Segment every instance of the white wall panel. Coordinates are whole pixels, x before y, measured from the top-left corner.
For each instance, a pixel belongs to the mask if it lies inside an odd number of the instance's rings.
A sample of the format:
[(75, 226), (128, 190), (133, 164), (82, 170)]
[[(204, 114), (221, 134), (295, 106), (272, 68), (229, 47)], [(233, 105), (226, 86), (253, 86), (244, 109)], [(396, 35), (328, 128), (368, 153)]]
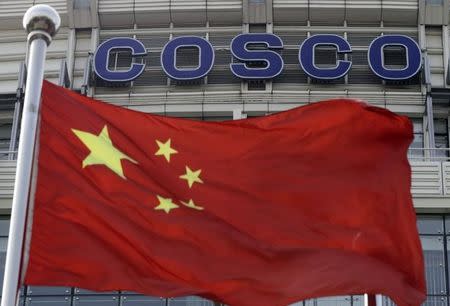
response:
[(436, 87), (443, 87), (445, 78), (444, 75), (445, 70), (444, 67), (442, 31), (440, 27), (427, 27), (425, 31), (425, 45), (428, 57), (428, 61), (430, 66), (431, 78), (431, 82), (432, 86)]
[(287, 24), (291, 25), (298, 24), (305, 24), (309, 17), (308, 12), (308, 0), (273, 0), (273, 14), (274, 24)]
[(204, 25), (206, 22), (206, 0), (171, 0), (171, 14), (172, 22), (176, 25)]
[(91, 31), (86, 31), (84, 32), (78, 32), (76, 36), (76, 40), (74, 56), (75, 58), (74, 60), (73, 75), (71, 76), (73, 81), (73, 88), (80, 89), (82, 84), (84, 72), (85, 67), (88, 59), (89, 53), (91, 50)]
[(382, 0), (383, 14), (383, 21), (388, 25), (392, 24), (399, 25), (416, 25), (418, 20), (418, 0)]
[(98, 6), (99, 18), (101, 27), (110, 27), (132, 28), (135, 22), (134, 17), (133, 4), (134, 6), (134, 0), (98, 0)]
[(207, 16), (208, 20), (212, 26), (217, 25), (240, 25), (242, 21), (242, 13), (243, 5), (242, 0), (207, 0)]
[(444, 189), (444, 193), (448, 196), (450, 196), (450, 162), (443, 162), (442, 166), (443, 168), (443, 177)]
[(346, 0), (346, 7), (347, 9), (346, 14), (346, 18), (349, 24), (378, 24), (381, 20), (381, 16), (382, 0)]
[(135, 0), (134, 4), (135, 6), (135, 17), (137, 25), (141, 27), (149, 27), (153, 25), (168, 25), (170, 22), (170, 0), (156, 0), (152, 1), (144, 0)]
[(34, 0), (34, 5), (39, 4), (44, 4), (52, 6), (60, 15), (61, 19), (61, 22), (62, 26), (67, 26), (68, 21), (67, 6), (67, 1), (65, 0)]
[(14, 183), (16, 168), (16, 161), (0, 161), (0, 199), (11, 199), (12, 197), (14, 187)]
[(312, 24), (328, 24), (341, 25), (344, 23), (345, 15), (345, 0), (310, 0), (309, 7), (309, 18)]
[(33, 5), (33, 0), (0, 0), (0, 21), (1, 29), (22, 29), (22, 18), (27, 9)]
[[(20, 63), (25, 60), (26, 46), (26, 35), (24, 31), (18, 30), (4, 30), (1, 32), (0, 43), (0, 93), (14, 93), (17, 88)], [(48, 49), (45, 69), (46, 75), (54, 77), (58, 74), (61, 60), (65, 57), (67, 46), (67, 29), (63, 27), (57, 35)]]
[(411, 192), (415, 195), (439, 195), (443, 194), (442, 170), (442, 166), (441, 162), (426, 162), (410, 161), (412, 171)]

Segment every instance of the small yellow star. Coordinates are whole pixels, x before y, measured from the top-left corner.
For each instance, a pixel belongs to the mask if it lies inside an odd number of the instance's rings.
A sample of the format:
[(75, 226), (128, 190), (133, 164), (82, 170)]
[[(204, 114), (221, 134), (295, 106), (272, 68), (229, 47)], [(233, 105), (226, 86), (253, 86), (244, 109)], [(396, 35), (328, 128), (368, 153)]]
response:
[(169, 213), (171, 210), (179, 207), (178, 205), (174, 204), (170, 198), (165, 198), (158, 195), (157, 196), (159, 203), (159, 205), (153, 209), (158, 210), (163, 210), (167, 213)]
[(159, 148), (155, 155), (163, 155), (169, 163), (170, 161), (171, 154), (175, 154), (178, 153), (175, 149), (171, 148), (171, 139), (169, 139), (164, 143), (160, 142), (162, 141), (156, 140), (156, 142)]
[(180, 202), (187, 207), (197, 210), (203, 210), (204, 208), (200, 206), (198, 206), (194, 203), (192, 199), (190, 199), (189, 202), (185, 202), (181, 201)]
[(201, 169), (194, 171), (192, 171), (187, 165), (186, 168), (186, 174), (180, 176), (181, 180), (182, 179), (188, 180), (187, 181), (190, 189), (194, 183), (195, 182), (199, 183), (203, 183), (204, 182), (200, 179)]
[(77, 136), (90, 151), (90, 154), (83, 160), (82, 165), (83, 168), (92, 165), (104, 165), (122, 178), (126, 179), (123, 172), (123, 168), (121, 162), (124, 159), (128, 160), (133, 163), (137, 164), (137, 162), (116, 148), (113, 144), (110, 138), (107, 126), (105, 125), (98, 136), (97, 135), (87, 132), (74, 129), (71, 129), (73, 133)]

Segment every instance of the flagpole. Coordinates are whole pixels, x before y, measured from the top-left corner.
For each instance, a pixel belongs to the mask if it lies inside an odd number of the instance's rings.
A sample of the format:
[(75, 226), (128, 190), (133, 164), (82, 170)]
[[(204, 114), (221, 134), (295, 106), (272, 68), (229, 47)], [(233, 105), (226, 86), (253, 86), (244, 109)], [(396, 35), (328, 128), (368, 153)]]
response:
[(364, 295), (364, 305), (367, 306), (381, 306), (382, 304), (382, 299), (381, 295), (365, 294)]
[(58, 13), (51, 7), (47, 5), (37, 5), (28, 9), (23, 18), (23, 25), (28, 33), (28, 68), (25, 94), (17, 161), (17, 165), (12, 206), (11, 219), (7, 249), (1, 306), (9, 306), (16, 305), (19, 290), (19, 281), (21, 266), (25, 223), (28, 202), (36, 132), (44, 70), (45, 59), (47, 47), (58, 30), (61, 22)]

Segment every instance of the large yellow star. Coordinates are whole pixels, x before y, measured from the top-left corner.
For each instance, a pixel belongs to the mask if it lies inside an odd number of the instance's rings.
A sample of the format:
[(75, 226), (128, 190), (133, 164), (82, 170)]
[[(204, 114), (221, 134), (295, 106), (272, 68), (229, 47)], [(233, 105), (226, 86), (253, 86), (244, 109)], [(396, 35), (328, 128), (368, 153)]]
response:
[(200, 206), (198, 206), (194, 203), (192, 199), (190, 199), (189, 202), (186, 202), (180, 201), (184, 206), (197, 210), (203, 210), (204, 208)]
[(164, 143), (160, 142), (162, 141), (156, 140), (156, 142), (159, 148), (155, 155), (163, 155), (169, 163), (170, 161), (171, 154), (175, 154), (178, 153), (175, 149), (171, 148), (171, 139), (169, 139)]
[(83, 160), (82, 165), (83, 168), (92, 165), (104, 165), (110, 169), (115, 173), (124, 179), (127, 179), (124, 175), (121, 160), (125, 159), (137, 164), (137, 162), (117, 149), (112, 143), (108, 131), (106, 124), (98, 136), (88, 132), (72, 129), (73, 133), (77, 136), (90, 151), (90, 154)]
[(200, 177), (199, 177), (201, 173), (201, 169), (194, 171), (192, 171), (187, 165), (186, 168), (186, 174), (180, 176), (180, 178), (186, 180), (188, 183), (190, 189), (195, 182), (199, 183), (203, 183), (203, 182)]
[(160, 204), (153, 209), (157, 210), (163, 210), (168, 214), (171, 210), (179, 207), (178, 205), (174, 204), (170, 198), (165, 198), (158, 195), (157, 196), (159, 203)]

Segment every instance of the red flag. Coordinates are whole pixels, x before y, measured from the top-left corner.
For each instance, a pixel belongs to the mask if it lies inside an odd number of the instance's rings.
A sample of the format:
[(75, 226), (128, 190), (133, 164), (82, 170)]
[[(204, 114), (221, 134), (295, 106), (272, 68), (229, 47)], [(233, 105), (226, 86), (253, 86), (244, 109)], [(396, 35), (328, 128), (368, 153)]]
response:
[(368, 293), (388, 295), (400, 305), (420, 305), (425, 297), (424, 266), (410, 191), (410, 168), (406, 155), (412, 137), (412, 126), (408, 119), (385, 110), (350, 100), (338, 99), (310, 105), (264, 117), (226, 122), (202, 122), (140, 113), (90, 99), (46, 82), (43, 88), (38, 150), (38, 166), (29, 261), (25, 284), (75, 286), (95, 290), (130, 290), (154, 296), (199, 295), (233, 305), (284, 305), (312, 297)]

